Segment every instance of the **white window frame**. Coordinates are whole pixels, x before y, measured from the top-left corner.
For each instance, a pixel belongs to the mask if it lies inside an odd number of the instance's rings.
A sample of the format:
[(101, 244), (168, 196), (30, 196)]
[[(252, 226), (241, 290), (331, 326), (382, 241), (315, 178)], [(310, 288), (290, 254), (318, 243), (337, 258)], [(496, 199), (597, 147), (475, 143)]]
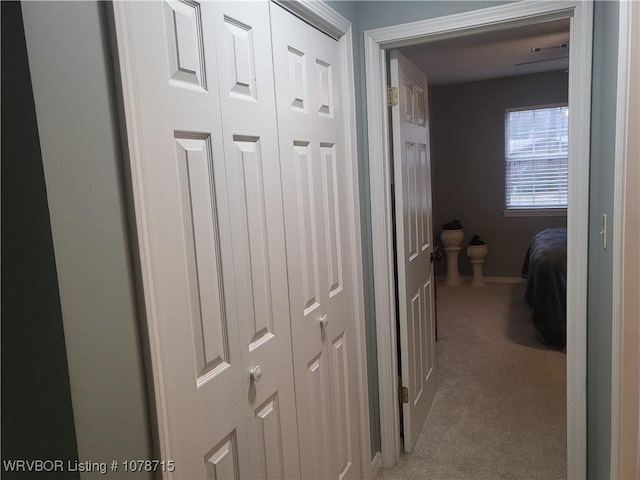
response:
[[(505, 165), (505, 206), (503, 211), (504, 217), (533, 217), (542, 216), (546, 217), (567, 216), (567, 206), (557, 206), (523, 207), (511, 206), (506, 205), (507, 197), (507, 178), (508, 172), (506, 166), (507, 157), (508, 153), (506, 148), (507, 140), (507, 132), (506, 128), (508, 115), (512, 112), (547, 109), (562, 107), (568, 107), (568, 102), (557, 103), (509, 108), (505, 109), (505, 129), (504, 133), (505, 147), (504, 157)], [(568, 172), (567, 174), (567, 184), (568, 182)], [(568, 152), (567, 154), (567, 163), (568, 161)]]

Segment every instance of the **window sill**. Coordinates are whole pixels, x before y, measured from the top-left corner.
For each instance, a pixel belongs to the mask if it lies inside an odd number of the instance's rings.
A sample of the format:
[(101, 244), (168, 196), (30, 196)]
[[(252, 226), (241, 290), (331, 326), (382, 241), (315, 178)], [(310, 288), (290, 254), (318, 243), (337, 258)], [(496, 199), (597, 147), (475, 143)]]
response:
[(567, 208), (512, 208), (503, 210), (504, 217), (552, 217), (567, 216)]

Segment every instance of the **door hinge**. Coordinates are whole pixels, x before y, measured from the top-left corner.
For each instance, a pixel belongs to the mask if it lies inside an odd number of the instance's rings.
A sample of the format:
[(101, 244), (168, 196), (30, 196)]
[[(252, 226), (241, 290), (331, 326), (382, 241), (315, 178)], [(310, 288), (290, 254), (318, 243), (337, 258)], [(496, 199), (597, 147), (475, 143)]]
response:
[(400, 402), (404, 404), (405, 403), (409, 403), (409, 391), (408, 387), (400, 386), (399, 389), (399, 394)]
[(398, 104), (398, 88), (396, 87), (388, 86), (387, 89), (387, 94), (388, 106), (390, 107), (397, 106)]

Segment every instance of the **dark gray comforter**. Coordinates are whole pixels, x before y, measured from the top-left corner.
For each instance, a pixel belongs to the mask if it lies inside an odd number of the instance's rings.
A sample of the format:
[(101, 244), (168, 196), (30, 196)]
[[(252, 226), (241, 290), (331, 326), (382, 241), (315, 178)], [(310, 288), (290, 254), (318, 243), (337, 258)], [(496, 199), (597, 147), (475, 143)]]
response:
[(549, 348), (564, 349), (566, 342), (566, 290), (567, 236), (566, 228), (551, 228), (538, 233), (533, 239), (526, 254), (521, 275), (527, 279), (527, 286), (525, 300), (533, 310), (533, 322), (543, 341)]

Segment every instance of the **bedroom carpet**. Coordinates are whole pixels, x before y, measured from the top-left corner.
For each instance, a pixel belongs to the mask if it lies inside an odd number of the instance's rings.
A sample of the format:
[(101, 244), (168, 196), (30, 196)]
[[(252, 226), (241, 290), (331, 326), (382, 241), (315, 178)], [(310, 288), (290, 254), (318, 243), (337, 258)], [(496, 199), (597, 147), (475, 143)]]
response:
[(382, 469), (376, 479), (566, 479), (566, 358), (565, 353), (546, 349), (536, 341), (530, 312), (524, 301), (525, 284), (488, 284), (484, 287), (472, 287), (468, 284), (458, 287), (447, 287), (438, 283), (438, 338), (437, 349), (438, 391), (413, 453), (403, 454), (398, 465), (391, 469)]

